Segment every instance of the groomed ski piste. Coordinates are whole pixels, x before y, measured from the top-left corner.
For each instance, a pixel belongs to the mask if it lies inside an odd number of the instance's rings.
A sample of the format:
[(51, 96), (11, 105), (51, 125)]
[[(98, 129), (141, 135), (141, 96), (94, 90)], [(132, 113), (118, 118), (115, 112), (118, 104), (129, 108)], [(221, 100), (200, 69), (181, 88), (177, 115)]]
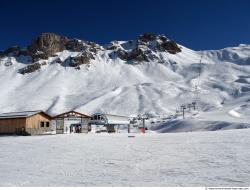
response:
[(250, 186), (250, 151), (248, 151), (250, 146), (250, 129), (243, 129), (237, 130), (233, 130), (179, 133), (147, 133), (143, 134), (131, 133), (129, 138), (127, 133), (111, 134), (73, 134), (51, 135), (24, 137), (14, 137), (12, 136), (0, 138), (0, 166), (1, 170), (0, 175), (0, 186), (231, 186)]

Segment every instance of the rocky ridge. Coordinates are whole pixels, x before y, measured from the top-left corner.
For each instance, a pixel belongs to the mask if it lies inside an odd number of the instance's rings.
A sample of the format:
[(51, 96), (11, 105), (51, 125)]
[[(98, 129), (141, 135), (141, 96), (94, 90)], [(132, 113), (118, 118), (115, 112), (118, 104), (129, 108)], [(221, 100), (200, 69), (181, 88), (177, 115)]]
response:
[(161, 60), (160, 59), (156, 54), (158, 52), (167, 52), (171, 54), (176, 54), (180, 52), (181, 52), (181, 50), (179, 46), (174, 41), (167, 38), (166, 36), (162, 35), (158, 35), (147, 33), (140, 35), (137, 40), (120, 43), (116, 41), (111, 42), (111, 44), (107, 46), (108, 51), (109, 50), (114, 50), (109, 54), (110, 58), (114, 58), (118, 57), (123, 60), (126, 61), (148, 62), (157, 60)]
[[(135, 40), (124, 42), (113, 41), (108, 45), (103, 47), (100, 45), (94, 42), (85, 41), (77, 39), (72, 39), (52, 33), (42, 33), (32, 41), (30, 45), (27, 46), (27, 48), (20, 48), (19, 46), (15, 46), (8, 48), (4, 51), (0, 51), (0, 58), (7, 57), (12, 57), (29, 56), (31, 61), (28, 65), (23, 68), (19, 70), (19, 73), (24, 74), (33, 72), (40, 69), (42, 65), (46, 64), (47, 60), (52, 57), (55, 57), (53, 63), (58, 63), (64, 66), (74, 67), (79, 70), (81, 65), (85, 64), (89, 64), (91, 60), (95, 60), (97, 55), (101, 52), (108, 51), (109, 59), (116, 59), (118, 58), (124, 61), (131, 63), (138, 63), (154, 61), (160, 61), (160, 58), (157, 54), (157, 52), (164, 52), (172, 54), (176, 54), (181, 52), (181, 48), (174, 41), (169, 39), (163, 35), (158, 35), (147, 33), (141, 35)], [(65, 50), (72, 52), (79, 52), (75, 57), (68, 56), (65, 60), (61, 60), (56, 54)]]

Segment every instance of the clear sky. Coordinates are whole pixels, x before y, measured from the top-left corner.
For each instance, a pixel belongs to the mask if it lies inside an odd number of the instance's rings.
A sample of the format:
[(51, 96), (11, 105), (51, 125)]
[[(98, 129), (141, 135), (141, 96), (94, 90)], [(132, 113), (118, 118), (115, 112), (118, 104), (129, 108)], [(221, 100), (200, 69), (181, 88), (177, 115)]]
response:
[(135, 39), (140, 33), (151, 32), (158, 34), (164, 34), (168, 37), (187, 47), (197, 50), (206, 49), (218, 49), (230, 46), (236, 46), (241, 43), (250, 44), (250, 0), (35, 0), (0, 0), (0, 50), (13, 45), (18, 45), (22, 47), (28, 45), (32, 39), (40, 33), (45, 32), (52, 32), (71, 37), (93, 41), (103, 44), (113, 40), (126, 40)]

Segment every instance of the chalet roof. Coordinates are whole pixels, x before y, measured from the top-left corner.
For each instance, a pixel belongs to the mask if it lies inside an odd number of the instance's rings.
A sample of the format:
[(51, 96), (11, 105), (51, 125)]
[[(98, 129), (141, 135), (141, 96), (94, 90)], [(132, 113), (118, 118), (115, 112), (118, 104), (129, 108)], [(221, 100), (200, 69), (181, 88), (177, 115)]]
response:
[(29, 111), (17, 112), (1, 113), (0, 114), (0, 119), (4, 119), (15, 118), (26, 118), (34, 115), (40, 113), (42, 113), (50, 117), (52, 117), (44, 112), (45, 111), (40, 110), (36, 110), (34, 111)]
[(59, 118), (67, 118), (72, 117), (72, 118), (76, 117), (87, 118), (91, 118), (91, 116), (85, 114), (75, 111), (72, 110), (72, 111), (65, 112), (60, 114), (53, 117), (54, 119)]

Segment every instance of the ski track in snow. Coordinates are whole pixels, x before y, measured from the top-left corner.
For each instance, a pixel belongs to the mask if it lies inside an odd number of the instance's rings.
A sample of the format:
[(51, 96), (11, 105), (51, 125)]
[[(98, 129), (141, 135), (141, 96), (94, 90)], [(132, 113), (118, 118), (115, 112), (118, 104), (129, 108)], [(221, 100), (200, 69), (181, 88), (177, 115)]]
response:
[(0, 175), (0, 186), (250, 186), (250, 154), (249, 147), (250, 129), (241, 129), (224, 131), (165, 134), (150, 133), (142, 134), (134, 134), (136, 138), (128, 138), (126, 134), (122, 133), (118, 134), (88, 134), (56, 135), (25, 137), (0, 137), (0, 166), (1, 170)]

